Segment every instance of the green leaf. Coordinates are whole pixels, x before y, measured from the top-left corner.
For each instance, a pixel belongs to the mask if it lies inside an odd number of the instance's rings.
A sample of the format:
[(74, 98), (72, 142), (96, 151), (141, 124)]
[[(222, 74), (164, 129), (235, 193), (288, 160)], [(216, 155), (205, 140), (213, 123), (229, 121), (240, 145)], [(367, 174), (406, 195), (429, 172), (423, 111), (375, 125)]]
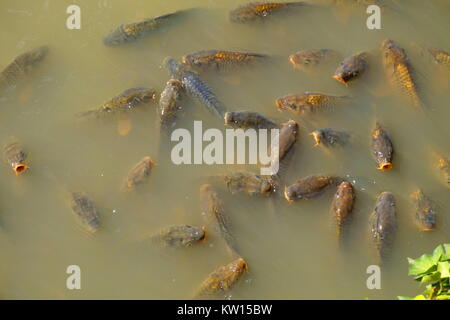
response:
[(413, 300), (427, 300), (423, 295), (419, 295), (415, 297), (414, 296)]
[(450, 244), (443, 244), (442, 246), (444, 247), (444, 251), (445, 251), (442, 256), (441, 259), (441, 261), (445, 261), (450, 260)]
[(440, 280), (441, 278), (441, 276), (440, 272), (437, 271), (430, 274), (426, 275), (421, 278), (421, 283), (425, 283), (436, 282)]
[(450, 263), (447, 261), (443, 262), (438, 262), (437, 270), (440, 272), (441, 276), (441, 278), (449, 278), (450, 276)]
[(440, 295), (435, 298), (437, 300), (450, 300), (450, 295)]
[(400, 296), (396, 297), (399, 299), (397, 300), (414, 300), (414, 298), (412, 297)]
[(432, 270), (430, 270), (430, 269), (435, 266), (434, 260), (432, 255), (426, 254), (425, 254), (420, 257), (416, 259), (414, 259), (408, 258), (409, 266), (409, 270), (408, 274), (411, 275), (419, 275), (424, 274)]

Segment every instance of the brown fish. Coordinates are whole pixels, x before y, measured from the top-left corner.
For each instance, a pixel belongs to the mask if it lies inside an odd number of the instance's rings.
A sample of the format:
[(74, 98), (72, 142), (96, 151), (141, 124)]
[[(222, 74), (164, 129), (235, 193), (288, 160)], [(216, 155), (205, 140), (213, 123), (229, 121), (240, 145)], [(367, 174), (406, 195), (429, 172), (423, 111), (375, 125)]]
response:
[(436, 225), (436, 216), (433, 203), (430, 198), (423, 193), (420, 189), (415, 192), (411, 194), (413, 200), (416, 207), (415, 217), (415, 221), (418, 227), (422, 231), (430, 231), (435, 229)]
[(174, 247), (178, 248), (191, 246), (201, 241), (205, 238), (205, 233), (204, 228), (194, 226), (186, 225), (173, 225), (175, 226), (170, 226), (161, 230), (155, 235), (150, 238), (153, 243), (157, 243), (167, 247)]
[(306, 199), (312, 198), (320, 194), (327, 187), (335, 183), (337, 180), (329, 176), (317, 175), (311, 175), (306, 177), (299, 180), (290, 186), (286, 186), (284, 194), (286, 199), (290, 202), (295, 200)]
[(289, 61), (295, 69), (298, 69), (304, 71), (308, 71), (313, 68), (326, 61), (331, 60), (331, 58), (337, 57), (337, 53), (333, 50), (329, 49), (319, 49), (317, 50), (302, 50), (292, 54), (288, 57)]
[(195, 295), (196, 297), (200, 297), (229, 291), (248, 270), (248, 266), (246, 262), (243, 258), (239, 257), (239, 258), (224, 266), (220, 267), (211, 273), (207, 278), (200, 286)]
[(158, 110), (160, 121), (161, 130), (167, 131), (174, 126), (177, 118), (177, 115), (181, 110), (180, 102), (183, 90), (181, 81), (174, 79), (170, 79), (166, 84), (165, 88), (161, 93), (159, 101), (159, 108)]
[(383, 192), (377, 197), (375, 208), (370, 217), (370, 232), (375, 245), (382, 260), (385, 258), (387, 248), (392, 244), (397, 226), (396, 219), (396, 203), (393, 194), (389, 192)]
[(203, 184), (200, 188), (200, 201), (202, 212), (209, 221), (215, 225), (219, 233), (224, 240), (227, 245), (234, 254), (238, 253), (236, 241), (233, 234), (231, 232), (231, 225), (225, 212), (223, 207), (223, 203), (214, 189), (210, 184)]
[(123, 185), (123, 189), (133, 189), (144, 182), (150, 174), (152, 169), (156, 164), (150, 156), (146, 156), (133, 167), (127, 176)]
[(384, 40), (381, 45), (382, 57), (386, 75), (393, 85), (400, 87), (410, 98), (414, 106), (419, 107), (423, 105), (418, 94), (416, 83), (413, 76), (413, 70), (406, 53), (404, 49), (400, 47), (392, 40)]
[(373, 130), (371, 136), (371, 146), (372, 154), (375, 160), (378, 165), (378, 169), (384, 171), (389, 170), (393, 168), (392, 160), (393, 154), (393, 145), (389, 136), (385, 130), (381, 126), (377, 121), (375, 127)]
[(16, 85), (18, 81), (31, 73), (40, 63), (47, 55), (48, 51), (48, 46), (40, 46), (24, 53), (16, 57), (0, 74), (0, 89), (7, 88)]
[(338, 104), (349, 100), (351, 98), (348, 96), (337, 96), (325, 94), (318, 92), (305, 92), (302, 94), (297, 94), (287, 95), (276, 100), (275, 103), (278, 109), (282, 111), (287, 110), (300, 114), (307, 113), (309, 114), (317, 112), (324, 109), (329, 109), (334, 106)]
[(343, 146), (348, 142), (350, 136), (347, 132), (335, 130), (330, 128), (326, 128), (322, 129), (318, 129), (310, 133), (313, 137), (315, 141), (315, 146), (321, 145), (328, 148)]
[(299, 129), (297, 122), (293, 120), (288, 120), (287, 122), (283, 123), (279, 133), (279, 160), (281, 161), (286, 155), (290, 150), (296, 141)]
[(229, 112), (226, 112), (224, 116), (224, 124), (235, 128), (250, 129), (248, 128), (259, 129), (270, 129), (277, 128), (278, 125), (266, 117), (257, 112), (247, 111), (233, 111)]
[(182, 63), (194, 68), (202, 70), (213, 69), (220, 70), (232, 67), (247, 65), (252, 62), (267, 57), (267, 55), (255, 53), (247, 52), (230, 51), (220, 50), (203, 50), (194, 53), (188, 54), (182, 57)]
[(250, 2), (230, 11), (229, 19), (233, 22), (244, 23), (260, 19), (266, 18), (278, 12), (286, 11), (291, 8), (305, 6), (309, 4), (302, 2)]
[(450, 158), (442, 156), (443, 155), (437, 155), (437, 161), (438, 169), (439, 167), (444, 183), (448, 186), (446, 187), (450, 187)]
[(71, 206), (72, 210), (75, 214), (82, 226), (89, 232), (93, 233), (97, 232), (100, 227), (100, 218), (96, 208), (93, 202), (89, 196), (83, 192), (72, 192), (71, 195)]
[(24, 152), (22, 147), (18, 141), (12, 141), (4, 146), (4, 158), (7, 163), (12, 167), (13, 171), (17, 174), (23, 173), (25, 171), (30, 168), (26, 162), (27, 154)]
[(222, 176), (229, 190), (233, 193), (244, 193), (250, 195), (262, 195), (266, 196), (270, 195), (273, 191), (273, 187), (272, 182), (270, 178), (266, 176), (261, 176), (254, 173), (248, 172), (235, 172), (235, 173)]
[(331, 211), (336, 220), (337, 226), (338, 235), (340, 235), (342, 231), (343, 225), (350, 215), (352, 211), (355, 197), (353, 188), (351, 183), (347, 182), (348, 181), (343, 181), (339, 186), (334, 196), (333, 201), (331, 207)]
[(367, 54), (364, 52), (358, 53), (348, 57), (343, 60), (335, 72), (333, 78), (346, 86), (348, 86), (350, 82), (354, 80), (360, 76), (364, 73), (368, 66), (367, 59)]
[(447, 52), (443, 50), (431, 48), (431, 49), (428, 50), (429, 52), (433, 57), (436, 63), (450, 67), (450, 54)]

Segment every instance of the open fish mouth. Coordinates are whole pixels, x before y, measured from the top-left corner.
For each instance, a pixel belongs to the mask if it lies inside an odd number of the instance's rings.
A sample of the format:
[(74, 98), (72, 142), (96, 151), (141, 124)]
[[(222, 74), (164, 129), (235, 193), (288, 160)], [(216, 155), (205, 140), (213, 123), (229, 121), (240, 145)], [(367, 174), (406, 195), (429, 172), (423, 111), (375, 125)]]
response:
[(379, 165), (378, 169), (382, 171), (387, 171), (392, 169), (393, 168), (393, 164), (390, 162), (384, 162)]
[(20, 164), (16, 164), (13, 168), (14, 171), (17, 175), (20, 174), (29, 169), (29, 166), (27, 164), (23, 163), (18, 163)]
[(341, 76), (337, 75), (333, 75), (333, 79), (334, 79), (343, 84), (346, 86), (348, 86), (348, 81), (344, 80), (345, 79)]

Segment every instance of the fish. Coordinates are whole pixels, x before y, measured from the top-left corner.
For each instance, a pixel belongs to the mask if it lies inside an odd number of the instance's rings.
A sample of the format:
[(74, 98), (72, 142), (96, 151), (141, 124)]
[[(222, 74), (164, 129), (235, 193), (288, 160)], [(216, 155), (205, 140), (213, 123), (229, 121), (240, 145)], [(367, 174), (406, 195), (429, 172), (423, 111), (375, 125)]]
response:
[(156, 234), (150, 237), (151, 242), (156, 243), (166, 247), (172, 247), (177, 248), (188, 247), (193, 245), (205, 239), (205, 232), (204, 228), (194, 226), (186, 225), (174, 225), (165, 228), (161, 230)]
[(266, 129), (270, 130), (278, 127), (277, 124), (266, 117), (257, 112), (247, 111), (231, 111), (225, 113), (224, 118), (224, 124), (234, 128), (238, 128), (247, 129), (251, 128), (255, 129)]
[(340, 103), (344, 102), (349, 101), (351, 97), (347, 96), (340, 96), (330, 95), (318, 92), (305, 92), (302, 94), (292, 94), (281, 97), (276, 100), (275, 103), (279, 111), (283, 111), (288, 110), (298, 114), (309, 114), (318, 112), (320, 110), (326, 110)]
[(381, 44), (382, 59), (386, 75), (391, 83), (395, 86), (399, 87), (410, 99), (414, 107), (423, 107), (423, 103), (418, 93), (416, 82), (414, 78), (414, 70), (408, 58), (405, 50), (392, 40), (386, 39)]
[(299, 180), (293, 184), (285, 187), (284, 197), (290, 202), (297, 200), (303, 199), (307, 199), (315, 197), (322, 193), (323, 190), (329, 186), (336, 183), (336, 179), (332, 177), (323, 175), (310, 175), (306, 177)]
[(247, 194), (252, 196), (257, 195), (269, 196), (273, 191), (273, 187), (272, 182), (270, 178), (266, 176), (262, 176), (251, 172), (245, 172), (235, 172), (231, 174), (221, 175), (220, 177), (225, 183), (230, 192), (235, 193), (242, 193)]
[(32, 73), (41, 63), (48, 54), (49, 48), (48, 46), (39, 46), (17, 56), (0, 74), (0, 89), (7, 89), (11, 87), (16, 85), (19, 81)]
[(266, 18), (272, 15), (283, 11), (287, 11), (292, 8), (299, 7), (303, 7), (309, 4), (305, 2), (251, 2), (240, 6), (230, 11), (229, 17), (232, 22), (241, 23), (245, 23)]
[(206, 296), (229, 291), (242, 277), (246, 273), (248, 272), (248, 266), (246, 261), (241, 257), (240, 257), (235, 260), (224, 266), (219, 267), (215, 270), (205, 279), (197, 290), (194, 296), (199, 297)]
[(136, 87), (125, 90), (121, 93), (105, 103), (99, 108), (92, 110), (84, 111), (75, 115), (79, 118), (84, 118), (89, 117), (100, 118), (104, 117), (108, 115), (126, 112), (134, 109), (139, 106), (144, 105), (150, 102), (155, 101), (157, 95), (155, 90), (147, 88), (140, 87)]
[[(297, 140), (298, 133), (299, 129), (298, 123), (293, 120), (289, 120), (282, 124), (279, 134), (279, 144), (278, 149), (279, 161), (283, 160), (294, 144)], [(273, 149), (272, 152), (273, 154)]]
[(16, 140), (12, 140), (12, 141), (7, 143), (4, 147), (4, 157), (5, 161), (9, 164), (14, 172), (18, 175), (24, 172), (30, 168), (26, 161), (27, 157), (27, 153), (23, 149), (22, 145)]
[(147, 18), (141, 21), (124, 24), (122, 24), (108, 33), (103, 39), (104, 45), (109, 46), (116, 46), (134, 42), (140, 39), (144, 38), (148, 36), (152, 33), (173, 22), (174, 19), (185, 14), (188, 10), (181, 10), (175, 12), (162, 15), (157, 17)]
[(159, 101), (159, 107), (158, 111), (161, 130), (165, 131), (167, 135), (169, 130), (169, 129), (173, 128), (177, 119), (177, 115), (179, 114), (182, 109), (180, 103), (183, 93), (183, 89), (181, 81), (174, 79), (170, 79), (166, 84), (165, 88), (161, 93)]
[(146, 156), (135, 165), (131, 170), (127, 176), (124, 182), (123, 187), (124, 190), (128, 190), (133, 189), (145, 182), (150, 174), (152, 169), (157, 163), (150, 157)]
[(233, 51), (219, 50), (204, 50), (188, 54), (182, 57), (182, 63), (193, 68), (200, 70), (206, 70), (210, 69), (221, 70), (226, 69), (232, 67), (243, 66), (264, 58), (267, 58), (267, 55), (257, 53)]
[(317, 129), (310, 133), (313, 137), (315, 141), (315, 146), (321, 145), (327, 148), (340, 147), (344, 146), (348, 141), (350, 136), (347, 132), (343, 131), (335, 130), (331, 128), (326, 128), (322, 129)]
[(222, 102), (220, 102), (216, 96), (206, 84), (202, 80), (197, 73), (191, 70), (184, 65), (171, 58), (166, 58), (164, 63), (169, 72), (169, 73), (172, 78), (180, 80), (187, 94), (196, 100), (208, 110), (212, 114), (222, 120), (223, 120), (226, 109)]
[(351, 81), (353, 81), (359, 77), (365, 72), (368, 67), (368, 63), (367, 60), (368, 56), (366, 52), (361, 52), (350, 56), (344, 59), (334, 73), (333, 78), (347, 87)]
[(288, 58), (289, 61), (294, 68), (304, 71), (308, 71), (313, 68), (318, 66), (323, 62), (331, 60), (331, 58), (337, 57), (337, 53), (333, 50), (329, 49), (318, 49), (316, 50), (302, 50), (290, 55)]
[(202, 184), (199, 190), (202, 214), (204, 214), (206, 219), (210, 221), (214, 225), (225, 242), (233, 254), (239, 255), (238, 253), (239, 251), (237, 245), (236, 240), (231, 230), (231, 225), (227, 216), (224, 209), (222, 201), (213, 187), (209, 184)]
[(382, 192), (377, 198), (375, 207), (369, 219), (371, 237), (382, 261), (384, 261), (387, 250), (392, 244), (397, 229), (396, 214), (396, 203), (393, 194), (389, 192)]
[(427, 50), (429, 51), (429, 52), (433, 57), (436, 63), (449, 67), (450, 67), (450, 55), (449, 53), (445, 51), (440, 49), (431, 48)]
[(383, 171), (392, 170), (393, 166), (392, 160), (394, 151), (392, 142), (388, 134), (382, 127), (378, 121), (377, 121), (371, 135), (371, 146), (372, 154), (378, 166), (378, 169)]
[(427, 195), (425, 195), (421, 189), (419, 189), (410, 195), (413, 200), (416, 208), (414, 219), (416, 224), (421, 231), (430, 231), (436, 229), (436, 216), (433, 202), (431, 200)]
[(336, 218), (337, 231), (338, 235), (341, 235), (344, 224), (350, 216), (352, 212), (354, 204), (355, 199), (355, 195), (353, 187), (351, 183), (347, 181), (342, 181), (339, 185), (333, 199), (331, 206), (331, 214)]
[(94, 233), (98, 231), (100, 227), (100, 217), (92, 199), (84, 192), (72, 192), (71, 195), (71, 203), (70, 203), (72, 210), (85, 230), (91, 233)]
[(450, 158), (441, 155), (437, 155), (437, 166), (440, 171), (443, 182), (448, 186), (446, 187), (450, 187)]

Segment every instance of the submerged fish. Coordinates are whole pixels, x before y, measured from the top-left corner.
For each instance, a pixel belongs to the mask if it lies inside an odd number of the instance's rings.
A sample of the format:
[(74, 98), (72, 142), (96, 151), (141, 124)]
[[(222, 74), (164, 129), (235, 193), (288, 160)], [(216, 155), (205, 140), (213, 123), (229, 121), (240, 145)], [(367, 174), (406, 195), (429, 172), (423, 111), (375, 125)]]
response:
[(172, 78), (180, 80), (187, 94), (194, 98), (208, 110), (209, 112), (223, 120), (226, 109), (224, 105), (220, 102), (208, 86), (205, 85), (197, 73), (190, 70), (184, 65), (170, 58), (166, 59), (164, 63), (168, 70)]
[(201, 70), (214, 69), (219, 70), (234, 66), (238, 66), (247, 65), (252, 62), (259, 59), (266, 58), (267, 56), (263, 54), (254, 53), (246, 52), (230, 51), (220, 50), (203, 50), (183, 56), (182, 59), (182, 63), (191, 67), (196, 68)]
[[(299, 129), (297, 122), (293, 120), (289, 120), (282, 124), (279, 134), (279, 141), (278, 148), (279, 160), (282, 161), (290, 150), (296, 141)], [(274, 154), (273, 147), (271, 153)]]
[(289, 110), (296, 113), (314, 113), (322, 109), (328, 109), (342, 102), (348, 101), (350, 97), (346, 96), (339, 96), (329, 95), (317, 92), (305, 92), (302, 94), (294, 94), (285, 96), (277, 99), (275, 103), (279, 110)]
[(435, 229), (436, 225), (436, 216), (433, 203), (429, 197), (424, 194), (420, 189), (410, 195), (414, 201), (416, 208), (416, 210), (414, 218), (417, 225), (421, 231), (429, 231)]
[(450, 67), (450, 54), (444, 50), (436, 49), (433, 48), (428, 50), (429, 52), (433, 57), (436, 63)]
[(153, 243), (157, 243), (167, 247), (176, 247), (178, 248), (191, 246), (196, 243), (197, 243), (205, 238), (205, 233), (204, 229), (199, 227), (187, 225), (173, 225), (175, 226), (170, 226), (161, 230), (155, 235), (150, 238)]
[(344, 180), (338, 187), (333, 199), (331, 207), (331, 211), (336, 220), (338, 235), (340, 235), (342, 231), (343, 225), (350, 215), (353, 209), (353, 207), (355, 196), (352, 184)]
[(200, 201), (202, 212), (206, 217), (210, 221), (216, 226), (216, 228), (223, 239), (232, 252), (236, 254), (238, 252), (235, 238), (231, 231), (231, 226), (228, 220), (228, 218), (224, 210), (222, 201), (216, 192), (210, 184), (205, 184), (200, 187)]
[(124, 183), (123, 188), (126, 189), (132, 189), (141, 184), (147, 179), (150, 174), (152, 169), (156, 164), (150, 156), (146, 156), (133, 167), (127, 176)]
[(386, 251), (390, 246), (392, 244), (397, 226), (396, 221), (396, 203), (393, 194), (389, 192), (383, 192), (377, 197), (375, 208), (370, 217), (370, 229), (371, 235), (379, 255), (382, 260), (385, 258)]
[(184, 10), (182, 11), (178, 11), (160, 16), (152, 18), (148, 18), (141, 21), (121, 25), (115, 29), (109, 32), (103, 39), (103, 43), (108, 46), (114, 46), (121, 45), (127, 43), (133, 42), (146, 36), (166, 25), (170, 23), (177, 17), (187, 12)]
[(14, 141), (7, 143), (4, 147), (4, 157), (5, 161), (9, 164), (15, 173), (18, 174), (22, 173), (29, 168), (28, 164), (24, 161), (26, 161), (27, 155), (23, 150), (22, 146), (19, 142), (14, 140)]
[(254, 173), (248, 172), (233, 172), (235, 173), (225, 175), (221, 175), (220, 178), (224, 181), (231, 193), (244, 193), (250, 195), (262, 195), (266, 196), (270, 195), (273, 191), (273, 185), (270, 177), (258, 175)]
[(333, 76), (334, 79), (347, 86), (348, 86), (349, 82), (354, 80), (364, 73), (368, 66), (367, 59), (367, 54), (364, 52), (358, 53), (348, 57), (343, 60), (335, 72)]
[(260, 129), (271, 129), (276, 128), (279, 126), (269, 119), (257, 112), (247, 111), (232, 111), (230, 112), (226, 112), (224, 116), (224, 120), (225, 124), (236, 128), (249, 129), (247, 128)]
[(156, 91), (152, 89), (145, 88), (139, 87), (131, 88), (124, 91), (104, 104), (98, 109), (81, 112), (75, 116), (83, 118), (86, 117), (94, 117), (99, 118), (107, 115), (125, 112), (133, 109), (138, 106), (143, 105), (155, 100), (156, 96)]
[(447, 186), (448, 187), (450, 187), (450, 158), (442, 156), (443, 155), (437, 155), (437, 165), (440, 170), (441, 175), (442, 179)]
[(196, 292), (194, 296), (199, 297), (216, 294), (222, 292), (229, 291), (248, 270), (248, 266), (246, 262), (243, 258), (240, 257), (225, 266), (222, 266), (212, 272), (207, 278), (200, 286)]
[(181, 81), (174, 79), (170, 79), (166, 84), (166, 85), (160, 96), (158, 114), (159, 114), (161, 130), (165, 131), (168, 135), (168, 130), (172, 128), (175, 124), (176, 118), (177, 120), (177, 115), (181, 110), (180, 102), (182, 95), (183, 90)]
[(96, 208), (93, 202), (89, 196), (83, 192), (72, 192), (71, 195), (71, 206), (72, 210), (75, 214), (79, 221), (85, 229), (89, 232), (93, 233), (97, 231), (100, 227), (100, 218)]
[(12, 86), (16, 85), (20, 80), (31, 73), (40, 63), (47, 55), (48, 51), (49, 50), (47, 46), (41, 46), (21, 54), (14, 59), (0, 74), (0, 89), (5, 89)]
[(381, 126), (377, 121), (375, 127), (372, 131), (371, 138), (371, 146), (372, 154), (375, 160), (378, 165), (378, 169), (384, 171), (389, 170), (393, 168), (392, 160), (393, 152), (393, 145), (389, 136), (385, 130)]
[(295, 7), (305, 6), (309, 4), (303, 2), (250, 2), (230, 11), (229, 17), (231, 21), (240, 23), (244, 23), (252, 21), (259, 19), (263, 19), (275, 13), (288, 10)]
[(329, 176), (317, 175), (311, 175), (306, 177), (299, 180), (290, 186), (286, 186), (284, 194), (286, 199), (291, 202), (295, 200), (312, 198), (320, 194), (327, 187), (335, 183), (337, 180)]
[(381, 48), (385, 72), (392, 84), (401, 88), (410, 98), (414, 106), (418, 107), (423, 105), (418, 93), (416, 83), (413, 76), (413, 70), (406, 53), (404, 49), (400, 47), (392, 40), (384, 40), (381, 45)]
[(334, 57), (337, 57), (337, 53), (333, 50), (327, 49), (320, 49), (318, 50), (305, 50), (299, 51), (289, 56), (288, 58), (293, 67), (300, 70), (307, 71), (325, 61), (329, 60)]
[(330, 148), (334, 147), (343, 146), (348, 142), (350, 136), (347, 132), (335, 130), (331, 128), (326, 128), (322, 129), (318, 129), (312, 132), (311, 133), (315, 141), (315, 146), (323, 145), (325, 147)]

